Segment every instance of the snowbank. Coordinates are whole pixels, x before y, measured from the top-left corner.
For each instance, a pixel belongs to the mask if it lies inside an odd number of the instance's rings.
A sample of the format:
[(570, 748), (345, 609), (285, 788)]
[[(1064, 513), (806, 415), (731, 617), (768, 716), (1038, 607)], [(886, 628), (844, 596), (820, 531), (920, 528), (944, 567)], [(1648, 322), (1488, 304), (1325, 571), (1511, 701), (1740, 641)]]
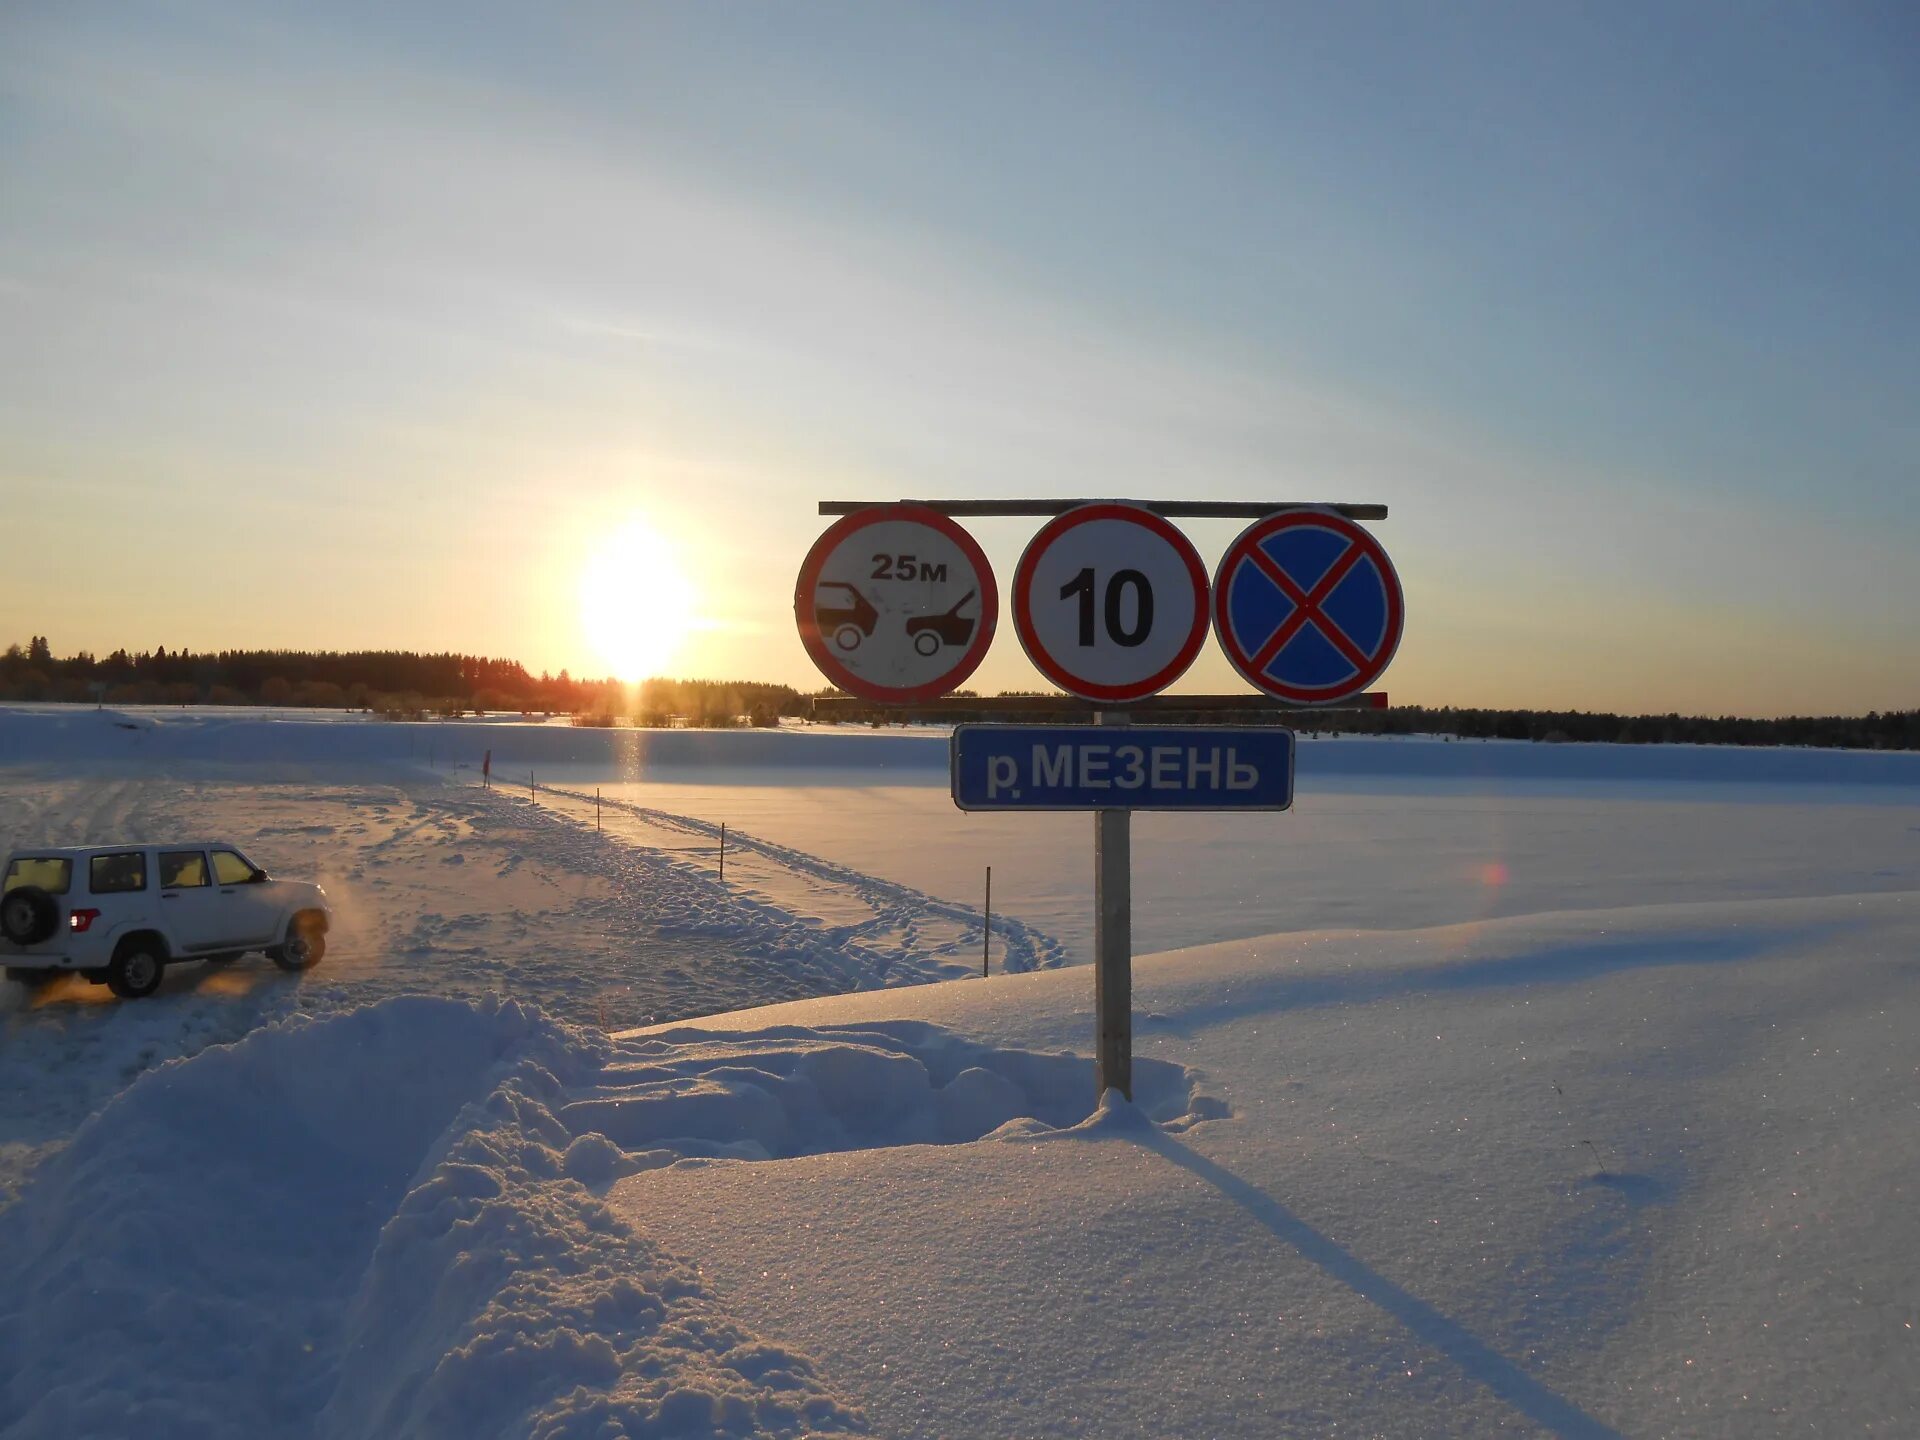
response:
[(0, 1220), (0, 1408), (11, 1436), (593, 1436), (729, 1429), (776, 1436), (864, 1429), (860, 1417), (823, 1389), (806, 1360), (728, 1321), (692, 1271), (622, 1227), (580, 1183), (565, 1178), (574, 1137), (554, 1115), (569, 1084), (591, 1083), (611, 1048), (512, 1004), (479, 1006), (412, 997), (317, 1022), (290, 1021), (147, 1074), (91, 1121)]
[[(403, 997), (326, 1019), (292, 1019), (145, 1074), (87, 1124), (0, 1219), (0, 1411), (6, 1436), (544, 1437), (723, 1433), (778, 1436), (865, 1431), (862, 1413), (829, 1390), (806, 1357), (731, 1319), (701, 1275), (613, 1216), (596, 1192), (618, 1177), (664, 1166), (912, 1145), (949, 1145), (1072, 1123), (1084, 1114), (1092, 1071), (1084, 1058), (986, 1047), (916, 1022), (838, 1028), (775, 1027), (744, 1036), (684, 1029), (618, 1043), (565, 1028), (520, 1005)], [(1156, 1115), (1184, 1125), (1196, 1117), (1190, 1077), (1176, 1064), (1148, 1062), (1141, 1095)]]

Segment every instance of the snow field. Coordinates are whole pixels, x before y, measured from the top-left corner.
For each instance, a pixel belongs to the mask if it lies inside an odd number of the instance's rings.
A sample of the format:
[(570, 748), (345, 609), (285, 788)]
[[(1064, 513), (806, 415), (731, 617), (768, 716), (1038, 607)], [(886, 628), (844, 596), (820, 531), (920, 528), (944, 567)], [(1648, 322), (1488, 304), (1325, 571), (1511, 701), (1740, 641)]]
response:
[[(1700, 787), (1710, 798), (1622, 797), (1610, 787), (1574, 787), (1546, 794), (1454, 788), (1395, 794), (1342, 790), (1302, 793), (1293, 811), (1278, 816), (1136, 814), (1133, 823), (1134, 947), (1142, 954), (1289, 931), (1335, 928), (1416, 929), (1562, 910), (1920, 889), (1920, 793), (1910, 803), (1808, 803), (1806, 787), (1781, 784), (1761, 798), (1730, 799), (1726, 787)], [(986, 866), (992, 865), (994, 915), (1011, 914), (1057, 943), (1070, 963), (1091, 960), (1092, 822), (1083, 814), (961, 814), (940, 784), (855, 784), (852, 771), (833, 787), (803, 773), (786, 785), (655, 783), (604, 786), (605, 796), (729, 825), (764, 841), (826, 857), (846, 867), (978, 911)], [(555, 800), (542, 790), (542, 800), (591, 825), (591, 803)], [(1303, 778), (1319, 753), (1310, 748), (1300, 760)]]
[[(503, 720), (397, 724), (353, 713), (208, 707), (95, 710), (65, 706), (0, 705), (0, 766), (27, 763), (151, 769), (175, 764), (380, 769), (404, 764), (478, 775), (482, 756), (491, 750), (497, 781), (518, 784), (530, 770), (551, 783), (605, 780), (789, 785), (807, 774), (864, 773), (867, 783), (944, 783), (948, 765), (947, 731), (938, 728), (784, 725), (776, 730), (626, 730)], [(1444, 740), (1434, 737), (1302, 736), (1301, 789), (1349, 788), (1408, 793), (1429, 785), (1510, 794), (1600, 784), (1638, 794), (1794, 786), (1819, 799), (1883, 799), (1904, 790), (1897, 803), (1913, 804), (1920, 785), (1920, 753), (1753, 747), (1575, 744)]]
[[(336, 949), (319, 973), (182, 968), (154, 1000), (126, 1005), (66, 986), (0, 1014), (0, 1127), (0, 1434), (391, 1436), (885, 1433), (893, 1436), (1780, 1435), (1920, 1432), (1916, 1108), (1920, 1106), (1920, 814), (1910, 757), (1335, 741), (1303, 747), (1301, 806), (1287, 817), (1146, 817), (1136, 823), (1136, 913), (1137, 965), (1138, 1106), (1094, 1106), (1084, 954), (1089, 860), (1085, 817), (959, 817), (944, 797), (934, 735), (657, 735), (489, 726), (497, 761), (537, 750), (541, 792), (477, 792), (426, 727), (153, 717), (0, 717), (0, 834), (73, 842), (132, 833), (233, 834), (275, 869), (319, 875), (342, 902)], [(982, 864), (995, 865), (995, 967), (1033, 966), (984, 984), (910, 985), (973, 972), (982, 933), (974, 903)], [(715, 873), (719, 820), (729, 821), (727, 885)]]

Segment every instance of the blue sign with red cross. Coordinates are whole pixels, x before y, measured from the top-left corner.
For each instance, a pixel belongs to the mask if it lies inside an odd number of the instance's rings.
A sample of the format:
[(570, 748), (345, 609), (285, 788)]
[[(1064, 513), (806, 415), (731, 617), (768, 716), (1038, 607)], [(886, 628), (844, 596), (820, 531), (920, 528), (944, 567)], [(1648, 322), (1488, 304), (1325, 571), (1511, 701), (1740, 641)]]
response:
[(1214, 625), (1221, 647), (1236, 670), (1254, 686), (1281, 699), (1300, 704), (1331, 704), (1350, 698), (1369, 687), (1388, 667), (1402, 634), (1405, 604), (1399, 580), (1383, 548), (1366, 530), (1334, 511), (1294, 510), (1269, 515), (1251, 525), (1229, 548), (1218, 566), (1213, 591)]

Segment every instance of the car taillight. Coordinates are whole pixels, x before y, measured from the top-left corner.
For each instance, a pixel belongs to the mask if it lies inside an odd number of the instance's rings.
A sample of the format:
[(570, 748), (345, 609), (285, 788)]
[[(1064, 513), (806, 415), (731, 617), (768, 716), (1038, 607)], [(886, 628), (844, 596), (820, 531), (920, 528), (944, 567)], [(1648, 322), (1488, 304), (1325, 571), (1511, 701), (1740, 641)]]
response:
[(68, 922), (73, 933), (83, 933), (89, 930), (92, 923), (101, 913), (100, 909), (86, 908), (72, 910)]

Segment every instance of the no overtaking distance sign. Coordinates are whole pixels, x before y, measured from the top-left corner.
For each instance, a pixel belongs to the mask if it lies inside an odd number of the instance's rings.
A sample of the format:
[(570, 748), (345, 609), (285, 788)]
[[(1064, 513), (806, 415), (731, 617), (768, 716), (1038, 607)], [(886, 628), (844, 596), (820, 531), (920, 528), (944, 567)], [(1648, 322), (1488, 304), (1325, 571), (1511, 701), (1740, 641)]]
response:
[(842, 518), (818, 538), (803, 564), (795, 590), (795, 614), (802, 643), (822, 673), (841, 690), (871, 701), (913, 703), (934, 699), (964, 682), (978, 666), (990, 646), (998, 614), (997, 590), (990, 566), (974, 539), (950, 518), (924, 506), (901, 504), (873, 507)]

